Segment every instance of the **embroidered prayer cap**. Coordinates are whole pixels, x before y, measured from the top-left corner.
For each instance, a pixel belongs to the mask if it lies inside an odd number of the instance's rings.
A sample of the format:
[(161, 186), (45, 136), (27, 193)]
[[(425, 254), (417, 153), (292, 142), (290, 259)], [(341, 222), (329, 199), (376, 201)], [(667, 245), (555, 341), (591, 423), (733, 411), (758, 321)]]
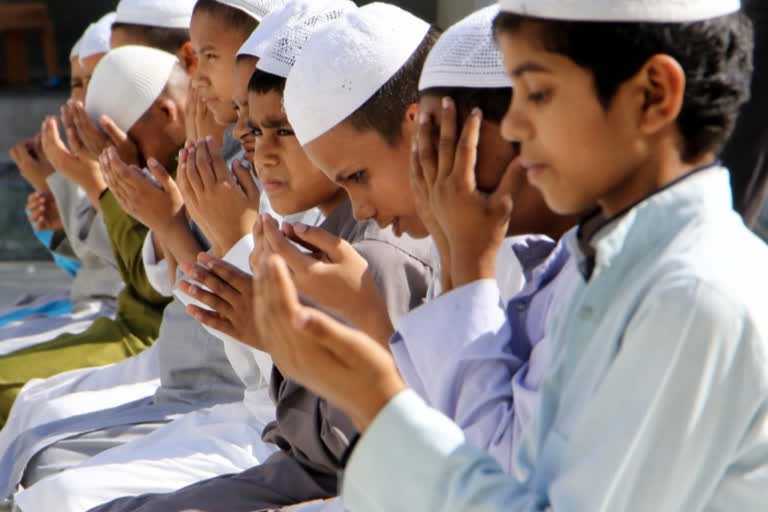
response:
[(148, 110), (162, 93), (178, 60), (175, 55), (146, 46), (125, 46), (111, 51), (96, 65), (86, 96), (85, 107), (90, 118), (97, 122), (103, 114), (109, 116), (121, 130), (127, 132)]
[(303, 5), (313, 0), (294, 0), (286, 3), (283, 7), (275, 9), (262, 19), (257, 27), (246, 40), (237, 52), (237, 56), (244, 55), (259, 57), (257, 50), (263, 41), (275, 36), (285, 22), (301, 9)]
[(637, 22), (681, 23), (700, 21), (730, 14), (740, 9), (740, 0), (500, 0), (499, 4), (501, 11), (539, 18), (574, 21)]
[(286, 4), (289, 0), (216, 0), (217, 2), (234, 8), (244, 12), (260, 22), (272, 12), (280, 8)]
[(116, 10), (117, 15), (115, 21), (117, 23), (122, 23), (167, 28), (189, 28), (193, 10), (196, 0), (120, 0)]
[(410, 13), (391, 4), (376, 2), (347, 12), (338, 20), (320, 28), (310, 37), (287, 79), (284, 98), (286, 112), (299, 142), (305, 145), (333, 128), (355, 112), (397, 73), (421, 44), (430, 27), (428, 23)]
[(96, 22), (92, 23), (86, 30), (81, 40), (81, 44), (78, 55), (82, 62), (82, 60), (97, 54), (106, 53), (110, 51), (111, 28), (116, 16), (116, 12), (112, 12), (105, 15)]
[(288, 16), (283, 22), (277, 32), (261, 42), (254, 52), (260, 59), (256, 68), (287, 79), (297, 57), (312, 34), (321, 27), (329, 23), (336, 21), (343, 16), (345, 12), (357, 8), (353, 2), (348, 0), (304, 0), (299, 2), (291, 2), (302, 5), (297, 9), (292, 9), (292, 16)]
[(81, 36), (75, 43), (71, 49), (69, 59), (72, 60), (76, 57), (79, 57), (80, 47), (82, 42), (83, 36)]
[(428, 55), (423, 68), (419, 84), (419, 91), (431, 88), (444, 87), (492, 88), (511, 87), (511, 82), (505, 71), (502, 55), (492, 35), (492, 23), (499, 11), (498, 6), (490, 6), (477, 11), (453, 25), (442, 34)]

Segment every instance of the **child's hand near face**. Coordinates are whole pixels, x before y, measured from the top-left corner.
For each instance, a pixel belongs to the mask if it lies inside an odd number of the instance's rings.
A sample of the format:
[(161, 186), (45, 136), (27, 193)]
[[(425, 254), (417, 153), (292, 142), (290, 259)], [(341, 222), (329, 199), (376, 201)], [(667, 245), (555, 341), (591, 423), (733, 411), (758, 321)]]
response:
[(226, 126), (217, 123), (213, 114), (200, 96), (199, 90), (194, 81), (190, 81), (188, 95), (185, 110), (185, 118), (186, 138), (193, 141), (210, 136), (220, 140), (226, 130)]
[[(279, 231), (277, 222), (266, 214), (263, 223), (264, 236), (271, 251), (283, 258), (300, 293), (329, 311), (361, 329), (385, 346), (394, 331), (383, 296), (372, 276), (367, 262), (348, 242), (329, 233), (321, 228), (315, 228), (300, 224), (293, 226), (284, 223), (284, 232)], [(313, 254), (303, 252), (290, 243), (289, 238), (311, 249)]]
[(444, 98), (440, 131), (440, 141), (436, 149), (431, 137), (432, 123), (429, 115), (421, 115), (418, 136), (419, 162), (428, 188), (432, 212), (444, 232), (450, 247), (451, 282), (454, 288), (479, 279), (494, 278), (497, 252), (505, 237), (513, 208), (512, 198), (519, 181), (515, 179), (519, 167), (514, 160), (508, 167), (495, 191), (489, 194), (478, 190), (475, 177), (475, 169), (482, 113), (476, 108), (465, 122), (461, 135), (457, 140), (455, 103), (449, 98)]
[(234, 266), (203, 252), (198, 255), (198, 264), (181, 264), (182, 271), (198, 284), (193, 284), (183, 280), (179, 281), (179, 287), (182, 291), (210, 308), (210, 310), (191, 304), (186, 307), (188, 313), (201, 323), (226, 334), (255, 348), (261, 345), (254, 322), (252, 301), (253, 297), (252, 284), (252, 276)]
[(83, 146), (94, 159), (99, 157), (105, 149), (111, 146), (116, 148), (121, 160), (131, 165), (139, 165), (139, 153), (138, 149), (131, 139), (110, 119), (106, 116), (102, 116), (98, 126), (91, 120), (81, 102), (70, 100), (68, 106), (73, 125)]
[(157, 183), (147, 176), (135, 165), (128, 165), (121, 160), (115, 148), (110, 146), (102, 155), (100, 160), (103, 170), (103, 174), (110, 189), (124, 211), (160, 235), (168, 231), (171, 224), (183, 214), (184, 203), (178, 188), (173, 180), (159, 163), (150, 158), (148, 162), (148, 167), (156, 179)]
[(38, 133), (36, 137), (22, 141), (14, 146), (10, 151), (10, 155), (16, 164), (22, 176), (37, 191), (43, 191), (48, 190), (48, 186), (46, 182), (46, 178), (56, 171), (45, 156), (42, 147), (41, 137)]
[(57, 119), (50, 115), (43, 122), (41, 134), (41, 142), (44, 153), (55, 169), (67, 178), (81, 186), (88, 196), (94, 208), (98, 208), (100, 195), (107, 186), (102, 175), (98, 160), (81, 157), (82, 153), (81, 148), (82, 143), (75, 132), (67, 127), (66, 131), (69, 147), (63, 141), (60, 134)]
[(364, 431), (389, 400), (406, 387), (388, 350), (364, 333), (343, 325), (320, 311), (300, 304), (296, 289), (285, 261), (275, 254), (263, 259), (254, 270), (253, 302), (255, 325), (262, 331), (263, 349), (270, 353), (275, 364), (283, 374), (293, 379), (334, 403), (350, 417), (360, 431)]
[(250, 231), (253, 224), (258, 215), (259, 191), (246, 168), (236, 160), (233, 165), (233, 172), (237, 179), (230, 173), (222, 156), (220, 144), (211, 136), (194, 143), (188, 143), (182, 153), (178, 177), (180, 189), (190, 214), (212, 243), (217, 256), (221, 257), (239, 240)]

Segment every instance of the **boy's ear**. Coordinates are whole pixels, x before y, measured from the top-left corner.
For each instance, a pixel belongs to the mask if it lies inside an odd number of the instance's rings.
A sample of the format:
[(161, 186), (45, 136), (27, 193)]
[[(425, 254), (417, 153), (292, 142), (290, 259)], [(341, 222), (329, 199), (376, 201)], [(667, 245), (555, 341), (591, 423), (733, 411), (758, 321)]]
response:
[(182, 111), (180, 105), (170, 98), (164, 96), (157, 99), (155, 103), (155, 106), (162, 115), (165, 121), (170, 124), (176, 123), (180, 121), (183, 122)]
[(640, 129), (647, 135), (656, 133), (665, 127), (675, 123), (683, 105), (686, 81), (684, 71), (679, 63), (669, 55), (658, 54), (651, 57), (645, 64), (637, 77), (642, 88), (643, 100), (640, 122)]
[(188, 76), (192, 77), (196, 73), (198, 65), (198, 61), (193, 50), (191, 42), (187, 40), (177, 52), (176, 54), (183, 68)]
[(419, 103), (413, 103), (408, 106), (405, 112), (401, 127), (401, 132), (404, 136), (402, 140), (406, 140), (409, 145), (415, 131), (419, 112)]

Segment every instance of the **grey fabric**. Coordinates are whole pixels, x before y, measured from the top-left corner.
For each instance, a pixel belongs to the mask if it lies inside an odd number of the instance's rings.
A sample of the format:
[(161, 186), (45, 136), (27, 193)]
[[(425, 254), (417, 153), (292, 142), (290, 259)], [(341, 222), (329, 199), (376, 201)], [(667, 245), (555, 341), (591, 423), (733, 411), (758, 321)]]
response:
[[(268, 509), (336, 495), (337, 473), (341, 468), (341, 459), (356, 431), (351, 421), (340, 411), (299, 384), (284, 378), (276, 368), (271, 376), (270, 391), (276, 403), (276, 420), (264, 429), (263, 440), (276, 444), (281, 449), (260, 465), (236, 475), (226, 475), (194, 484), (173, 493), (121, 498), (95, 508), (91, 512), (168, 512), (177, 511), (244, 512)], [(408, 237), (396, 238), (390, 229), (382, 230), (373, 222), (356, 223), (352, 216), (351, 204), (347, 201), (337, 208), (322, 225), (328, 231), (349, 241), (368, 261), (374, 276), (386, 297), (392, 322), (423, 301), (431, 276), (429, 240), (414, 240)]]
[(102, 218), (91, 205), (87, 197), (78, 186), (58, 173), (54, 173), (46, 180), (56, 201), (69, 246), (82, 265), (72, 283), (71, 296), (74, 311), (78, 310), (78, 302), (95, 298), (113, 301), (124, 285), (118, 270), (115, 258), (112, 252), (110, 240)]

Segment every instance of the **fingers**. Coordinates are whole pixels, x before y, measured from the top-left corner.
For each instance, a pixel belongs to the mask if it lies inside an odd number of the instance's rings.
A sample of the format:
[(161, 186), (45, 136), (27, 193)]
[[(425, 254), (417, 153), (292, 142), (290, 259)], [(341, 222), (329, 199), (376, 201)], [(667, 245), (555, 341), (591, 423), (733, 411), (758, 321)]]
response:
[(424, 179), (429, 186), (434, 183), (438, 173), (438, 168), (437, 153), (434, 146), (433, 137), (433, 123), (431, 114), (427, 112), (421, 112), (419, 116), (419, 124), (417, 130), (417, 144), (419, 167)]
[(491, 195), (491, 203), (509, 213), (511, 213), (514, 205), (514, 198), (526, 179), (526, 177), (517, 157), (507, 167), (497, 187)]
[(475, 190), (476, 186), (476, 177), (475, 170), (477, 159), (477, 149), (479, 141), (480, 129), (482, 122), (482, 112), (479, 108), (475, 108), (465, 122), (460, 138), (456, 146), (455, 162), (456, 176), (468, 190)]
[(147, 162), (148, 168), (159, 184), (163, 189), (167, 191), (175, 187), (175, 183), (165, 168), (154, 158), (150, 157)]
[[(182, 279), (178, 281), (178, 286), (181, 291), (200, 302), (220, 315), (226, 318), (231, 315), (232, 305), (220, 295), (215, 292), (206, 290), (202, 287)], [(189, 277), (204, 284), (191, 274), (186, 272), (188, 264), (182, 264), (181, 267)], [(205, 280), (204, 276), (200, 279)]]
[(78, 101), (70, 101), (68, 104), (75, 128), (78, 135), (82, 141), (84, 146), (90, 153), (92, 157), (100, 154), (107, 145), (107, 138), (93, 122), (86, 112), (82, 103)]
[(66, 105), (61, 107), (61, 119), (64, 127), (68, 145), (74, 155), (81, 157), (91, 158), (91, 154), (84, 144), (80, 136), (73, 120), (73, 116), (70, 108)]
[(99, 119), (100, 125), (114, 146), (119, 147), (129, 141), (129, 139), (126, 133), (118, 127), (112, 119), (105, 115)]
[(337, 262), (343, 259), (344, 251), (350, 247), (347, 242), (324, 229), (319, 227), (311, 227), (301, 223), (296, 223), (293, 227), (294, 232), (298, 238), (316, 248), (327, 255), (331, 261)]
[(451, 174), (454, 167), (454, 162), (456, 150), (456, 133), (457, 129), (456, 114), (456, 109), (454, 101), (448, 97), (442, 98), (442, 112), (438, 150), (438, 179), (444, 178)]
[(203, 183), (197, 169), (197, 148), (193, 142), (187, 150), (186, 163), (186, 174), (185, 172), (186, 183), (190, 191), (196, 196), (204, 189)]
[(209, 157), (213, 176), (215, 182), (234, 182), (222, 154), (222, 149), (220, 144), (216, 137), (209, 136), (204, 139), (203, 144), (206, 148), (207, 153)]
[(226, 283), (238, 292), (242, 294), (250, 290), (251, 279), (249, 275), (233, 265), (223, 260), (216, 258), (205, 252), (201, 252), (198, 256), (197, 261), (209, 270), (220, 279)]
[(213, 170), (213, 162), (205, 139), (198, 141), (195, 151), (195, 159), (196, 169), (203, 189), (208, 189), (214, 186), (217, 180)]
[(251, 175), (250, 169), (244, 165), (240, 160), (234, 160), (232, 164), (232, 171), (236, 178), (239, 184), (241, 189), (245, 194), (250, 204), (257, 206), (259, 205), (260, 192), (256, 184)]
[(74, 158), (62, 141), (57, 122), (55, 117), (49, 116), (44, 120), (42, 128), (42, 144), (46, 155), (53, 159), (59, 159), (59, 164), (54, 163), (61, 171), (61, 165), (60, 160), (63, 158)]
[(262, 214), (262, 220), (264, 237), (271, 251), (281, 256), (289, 267), (295, 272), (302, 270), (316, 262), (316, 259), (311, 256), (304, 253), (290, 243), (280, 230), (277, 221), (267, 214)]
[(237, 333), (232, 322), (227, 319), (215, 311), (209, 311), (194, 305), (186, 305), (186, 311), (199, 322), (211, 328), (237, 339)]

